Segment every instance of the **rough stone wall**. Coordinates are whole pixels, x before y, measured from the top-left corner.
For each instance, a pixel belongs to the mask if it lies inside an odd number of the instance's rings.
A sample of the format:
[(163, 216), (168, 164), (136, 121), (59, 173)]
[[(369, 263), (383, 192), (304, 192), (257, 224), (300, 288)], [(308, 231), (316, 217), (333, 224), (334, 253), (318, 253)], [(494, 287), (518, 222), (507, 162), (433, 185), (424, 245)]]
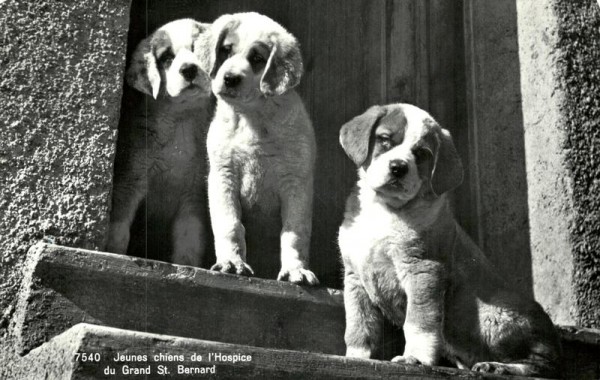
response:
[(595, 0), (555, 0), (547, 2), (534, 2), (527, 0), (518, 0), (520, 63), (521, 67), (523, 107), (528, 179), (528, 190), (534, 288), (534, 295), (550, 313), (556, 323), (571, 324), (587, 327), (600, 327), (600, 81), (600, 7)]
[(577, 323), (582, 326), (600, 328), (600, 6), (594, 0), (556, 0), (555, 11), (559, 19), (558, 40), (558, 67), (561, 87), (564, 94), (564, 102), (561, 109), (565, 119), (564, 128), (567, 138), (565, 142), (566, 161), (573, 186), (573, 196), (574, 218), (569, 228), (572, 239), (574, 266), (573, 277), (578, 314)]
[(50, 0), (31, 1), (3, 0), (0, 4), (0, 305), (0, 339), (6, 338), (6, 329), (13, 310), (14, 296), (20, 281), (20, 271), (25, 253), (35, 242), (42, 240), (70, 246), (95, 249), (101, 246), (106, 227), (112, 178), (112, 166), (121, 97), (129, 15), (129, 0), (54, 1)]
[(559, 73), (557, 67), (557, 29), (559, 23), (551, 2), (535, 2), (527, 0), (519, 0), (517, 6), (519, 33), (519, 52), (524, 140), (526, 159), (529, 225), (531, 244), (531, 262), (534, 296), (548, 312), (555, 323), (571, 325), (575, 323), (577, 315), (572, 277), (573, 269), (573, 253), (569, 228), (572, 217), (572, 185), (566, 164), (566, 153), (563, 149), (566, 139), (564, 131), (564, 119), (561, 107), (564, 101), (563, 93), (559, 87)]

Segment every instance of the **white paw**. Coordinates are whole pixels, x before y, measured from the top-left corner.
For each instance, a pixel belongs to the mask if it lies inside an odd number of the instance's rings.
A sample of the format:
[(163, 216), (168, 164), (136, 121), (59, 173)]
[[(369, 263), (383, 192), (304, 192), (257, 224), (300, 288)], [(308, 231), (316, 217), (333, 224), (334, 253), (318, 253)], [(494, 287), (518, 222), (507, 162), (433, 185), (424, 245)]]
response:
[(419, 360), (412, 356), (404, 356), (401, 355), (394, 357), (391, 361), (396, 363), (412, 365), (420, 365), (422, 364)]
[(292, 269), (287, 269), (289, 270), (282, 269), (278, 275), (277, 280), (282, 281), (286, 281), (297, 284), (314, 285), (318, 285), (319, 281), (312, 271), (302, 268), (296, 268)]
[(475, 372), (479, 372), (499, 374), (509, 374), (511, 373), (508, 368), (508, 365), (502, 363), (496, 362), (479, 362), (474, 364), (471, 370)]
[(234, 261), (226, 260), (227, 261), (218, 262), (211, 267), (211, 270), (218, 271), (223, 273), (227, 273), (248, 276), (254, 276), (254, 273), (250, 266), (244, 262), (240, 260), (235, 262)]
[(371, 355), (371, 350), (367, 348), (357, 347), (347, 347), (346, 353), (346, 357), (369, 359)]

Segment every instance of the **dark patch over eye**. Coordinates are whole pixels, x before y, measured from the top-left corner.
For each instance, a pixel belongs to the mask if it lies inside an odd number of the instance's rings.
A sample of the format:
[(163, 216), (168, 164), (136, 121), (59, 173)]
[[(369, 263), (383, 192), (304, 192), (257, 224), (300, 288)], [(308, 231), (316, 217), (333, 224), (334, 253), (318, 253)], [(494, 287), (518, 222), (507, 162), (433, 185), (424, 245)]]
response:
[(219, 54), (223, 56), (229, 58), (227, 57), (231, 56), (232, 50), (232, 46), (231, 44), (227, 44), (225, 45), (221, 45), (221, 47), (219, 49)]
[(169, 67), (172, 63), (175, 57), (175, 56), (173, 52), (170, 48), (168, 49), (162, 53), (158, 59), (158, 63), (163, 67)]
[(386, 151), (392, 148), (393, 147), (393, 143), (392, 139), (389, 135), (385, 134), (380, 134), (382, 135), (376, 135), (376, 144), (381, 148)]
[(255, 64), (266, 63), (266, 58), (264, 57), (259, 53), (255, 51), (252, 54), (251, 52), (249, 59), (251, 63)]
[(429, 149), (422, 147), (415, 147), (412, 151), (413, 154), (415, 158), (417, 165), (422, 163), (426, 160), (431, 156)]
[(219, 34), (218, 40), (215, 46), (215, 52), (216, 58), (214, 63), (210, 71), (210, 77), (214, 79), (216, 75), (222, 64), (232, 55), (233, 48), (233, 44), (230, 40), (226, 40), (231, 27), (231, 21), (228, 25), (223, 28)]
[(249, 54), (247, 58), (251, 65), (254, 72), (257, 72), (261, 70), (265, 67), (267, 60), (267, 58), (263, 55), (256, 49), (252, 49)]

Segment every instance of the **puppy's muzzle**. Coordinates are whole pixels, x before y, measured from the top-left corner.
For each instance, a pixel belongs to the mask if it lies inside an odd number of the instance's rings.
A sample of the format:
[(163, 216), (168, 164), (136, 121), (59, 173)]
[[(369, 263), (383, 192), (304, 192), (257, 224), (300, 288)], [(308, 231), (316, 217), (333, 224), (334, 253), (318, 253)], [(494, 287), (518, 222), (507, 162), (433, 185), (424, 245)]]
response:
[(191, 82), (196, 78), (198, 74), (198, 70), (199, 70), (197, 66), (193, 64), (183, 64), (179, 71), (182, 76), (186, 81)]
[(243, 78), (239, 75), (231, 74), (225, 74), (223, 78), (225, 86), (230, 89), (236, 87), (241, 83), (242, 79)]
[(400, 179), (404, 177), (408, 172), (409, 171), (409, 167), (407, 163), (405, 161), (401, 160), (393, 160), (389, 162), (389, 170), (391, 175), (396, 179)]

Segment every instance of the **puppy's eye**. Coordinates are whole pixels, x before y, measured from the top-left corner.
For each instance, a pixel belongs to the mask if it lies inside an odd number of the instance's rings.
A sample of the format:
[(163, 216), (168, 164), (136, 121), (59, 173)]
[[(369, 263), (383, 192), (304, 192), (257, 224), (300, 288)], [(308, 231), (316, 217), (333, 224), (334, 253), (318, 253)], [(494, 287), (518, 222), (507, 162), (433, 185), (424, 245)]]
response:
[(171, 50), (168, 50), (161, 54), (161, 55), (158, 60), (159, 64), (164, 67), (167, 67), (171, 65), (173, 60), (175, 56)]
[(415, 157), (416, 163), (419, 164), (426, 160), (428, 158), (429, 154), (429, 150), (425, 148), (420, 147), (416, 147), (418, 148), (413, 149), (413, 154)]
[(391, 149), (392, 145), (392, 141), (390, 136), (388, 135), (377, 135), (376, 137), (376, 141), (378, 145), (387, 150)]
[(228, 45), (222, 45), (219, 50), (220, 53), (228, 56), (231, 54), (232, 50), (232, 45), (230, 44), (226, 44)]
[(253, 64), (260, 64), (266, 62), (265, 58), (261, 55), (257, 53), (252, 55), (251, 54), (250, 61)]

